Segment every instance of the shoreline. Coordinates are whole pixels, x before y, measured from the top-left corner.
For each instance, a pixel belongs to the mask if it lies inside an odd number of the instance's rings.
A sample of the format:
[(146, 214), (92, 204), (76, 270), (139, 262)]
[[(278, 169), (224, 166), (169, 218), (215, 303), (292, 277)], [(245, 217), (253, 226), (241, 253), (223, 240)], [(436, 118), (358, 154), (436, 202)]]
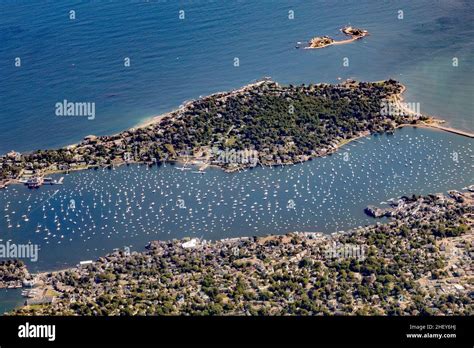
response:
[[(351, 36), (349, 39), (341, 40), (336, 40), (331, 37), (326, 36), (320, 37), (315, 37), (309, 41), (309, 46), (302, 47), (305, 49), (318, 49), (323, 48), (334, 45), (341, 45), (351, 43), (355, 41), (363, 38), (369, 35), (369, 31), (350, 27), (352, 26), (347, 26), (340, 29), (341, 32), (347, 36)], [(313, 41), (318, 39), (319, 40), (323, 39), (324, 40), (333, 40), (330, 42), (321, 44), (322, 43)], [(316, 47), (312, 47), (313, 44), (320, 44), (320, 45)], [(299, 46), (296, 47), (299, 48)]]
[[(344, 230), (335, 230), (326, 232), (314, 230), (307, 231), (287, 230), (275, 233), (271, 233), (258, 235), (241, 235), (225, 237), (204, 239), (202, 235), (201, 238), (191, 235), (187, 235), (177, 238), (172, 238), (166, 237), (162, 239), (151, 239), (146, 241), (131, 253), (141, 253), (147, 250), (147, 246), (153, 242), (161, 242), (165, 243), (172, 242), (180, 245), (186, 242), (194, 240), (198, 241), (198, 245), (216, 245), (222, 243), (227, 243), (232, 244), (244, 241), (250, 241), (254, 239), (261, 240), (278, 238), (294, 234), (312, 238), (323, 241), (334, 239), (361, 228), (356, 224), (348, 227)], [(80, 268), (79, 262), (83, 260), (79, 260), (76, 262), (72, 262), (59, 266), (36, 271), (29, 273), (33, 278), (51, 273), (56, 273)], [(449, 189), (440, 193), (445, 195), (454, 192), (463, 195), (470, 195), (474, 198), (474, 184), (460, 188), (460, 186), (455, 189)], [(113, 254), (123, 250), (118, 247), (113, 248), (111, 247), (109, 251), (105, 250), (97, 256), (91, 258), (95, 262), (110, 254)], [(375, 221), (365, 226), (371, 226), (379, 223), (378, 219), (384, 216), (375, 216), (365, 213)], [(0, 286), (0, 289), (22, 289), (27, 288), (29, 286), (19, 285), (12, 287), (4, 287)], [(427, 196), (438, 195), (439, 193), (435, 193), (431, 191), (423, 195)], [(362, 136), (357, 138), (353, 138), (344, 145), (361, 138), (366, 136)], [(391, 223), (389, 219), (380, 223), (384, 224)], [(397, 197), (399, 198), (407, 197), (413, 193), (408, 194)], [(387, 202), (396, 201), (392, 199), (388, 199)], [(4, 259), (3, 262), (11, 260), (16, 259)], [(374, 203), (378, 208), (381, 204)]]

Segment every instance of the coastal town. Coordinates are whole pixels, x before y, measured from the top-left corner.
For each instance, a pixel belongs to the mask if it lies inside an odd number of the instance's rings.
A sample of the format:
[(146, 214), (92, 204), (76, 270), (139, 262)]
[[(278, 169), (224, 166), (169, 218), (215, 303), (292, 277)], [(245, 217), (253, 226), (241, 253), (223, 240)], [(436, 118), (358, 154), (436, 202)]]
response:
[(392, 208), (389, 221), (337, 232), (330, 235), (314, 232), (295, 232), (284, 235), (275, 235), (206, 241), (198, 238), (193, 239), (150, 242), (143, 252), (129, 252), (118, 250), (95, 261), (83, 262), (75, 268), (33, 275), (33, 288), (40, 296), (27, 300), (26, 305), (13, 311), (10, 315), (455, 315), (473, 315), (472, 290), (474, 244), (473, 221), (474, 193), (467, 191), (451, 191), (446, 195), (440, 193), (424, 196), (401, 197)]
[[(283, 86), (266, 78), (234, 91), (217, 93), (200, 99), (187, 102), (178, 109), (135, 128), (110, 136), (87, 136), (82, 142), (56, 150), (39, 150), (28, 153), (10, 152), (0, 157), (0, 189), (10, 184), (22, 183), (31, 188), (37, 188), (45, 184), (62, 184), (62, 179), (53, 179), (47, 176), (56, 173), (67, 173), (78, 170), (105, 167), (112, 168), (123, 164), (140, 163), (151, 165), (179, 161), (197, 167), (197, 175), (208, 166), (216, 166), (230, 172), (253, 167), (257, 165), (268, 166), (293, 164), (332, 154), (341, 146), (354, 139), (374, 133), (390, 132), (401, 126), (437, 122), (429, 117), (404, 111), (391, 114), (381, 112), (383, 103), (392, 102), (397, 106), (404, 88), (398, 81), (360, 82), (349, 80), (337, 85), (319, 84)], [(253, 158), (242, 156), (229, 160), (222, 160), (222, 154), (230, 151), (251, 154)]]

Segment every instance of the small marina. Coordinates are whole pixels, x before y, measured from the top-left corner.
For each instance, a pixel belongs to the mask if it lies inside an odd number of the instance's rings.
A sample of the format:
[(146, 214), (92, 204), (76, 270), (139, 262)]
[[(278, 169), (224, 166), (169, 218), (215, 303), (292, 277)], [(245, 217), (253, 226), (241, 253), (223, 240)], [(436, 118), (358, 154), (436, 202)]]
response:
[(29, 188), (31, 189), (38, 188), (44, 185), (62, 185), (63, 183), (64, 177), (61, 177), (57, 180), (54, 179), (50, 177), (37, 176), (33, 176), (28, 178), (23, 177), (18, 180), (19, 182), (24, 184)]

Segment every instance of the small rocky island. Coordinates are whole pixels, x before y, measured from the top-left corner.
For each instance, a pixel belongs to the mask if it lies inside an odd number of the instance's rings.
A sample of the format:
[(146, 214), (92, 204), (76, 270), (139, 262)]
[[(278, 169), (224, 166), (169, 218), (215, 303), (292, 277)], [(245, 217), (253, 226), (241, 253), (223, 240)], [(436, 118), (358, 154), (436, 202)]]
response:
[[(349, 39), (343, 40), (338, 41), (328, 36), (315, 37), (311, 39), (308, 43), (309, 44), (303, 48), (305, 49), (317, 49), (326, 47), (332, 45), (336, 45), (345, 44), (361, 39), (366, 36), (369, 35), (368, 31), (363, 29), (357, 28), (350, 26), (345, 26), (339, 30), (344, 34), (350, 37)], [(300, 48), (300, 44), (295, 47)]]

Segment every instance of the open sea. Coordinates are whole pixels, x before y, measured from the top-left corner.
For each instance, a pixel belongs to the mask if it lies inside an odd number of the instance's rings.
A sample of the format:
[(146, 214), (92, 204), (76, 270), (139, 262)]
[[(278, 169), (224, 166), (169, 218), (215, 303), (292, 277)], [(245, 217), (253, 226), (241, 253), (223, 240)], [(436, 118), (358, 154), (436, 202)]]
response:
[[(59, 147), (78, 142), (85, 136), (111, 134), (134, 126), (150, 117), (172, 110), (185, 101), (215, 92), (237, 88), (265, 75), (282, 84), (337, 82), (348, 78), (370, 81), (395, 78), (407, 86), (406, 101), (420, 103), (420, 111), (447, 120), (452, 127), (474, 131), (474, 2), (468, 0), (436, 1), (286, 1), (3, 1), (0, 6), (0, 153)], [(64, 175), (64, 184), (31, 191), (21, 186), (11, 186), (0, 193), (0, 240), (16, 242), (40, 244), (39, 262), (27, 262), (32, 271), (60, 269), (126, 246), (139, 251), (150, 240), (194, 236), (209, 239), (299, 231), (333, 232), (374, 223), (362, 210), (369, 204), (378, 204), (405, 194), (425, 194), (463, 188), (473, 183), (473, 139), (433, 130), (405, 128), (392, 135), (374, 136), (351, 143), (334, 155), (289, 167), (259, 168), (229, 175), (217, 169), (208, 169), (203, 176), (180, 171), (173, 166), (157, 167), (134, 166)], [(296, 43), (318, 35), (340, 36), (337, 29), (347, 24), (366, 28), (372, 35), (354, 43), (317, 50), (296, 50)], [(55, 104), (64, 100), (96, 103), (96, 118), (55, 116)], [(18, 304), (16, 291), (0, 291), (0, 313)], [(15, 58), (21, 58), (21, 67), (15, 67)], [(124, 66), (124, 58), (130, 58), (130, 67)], [(70, 10), (75, 11), (75, 20), (70, 19)], [(350, 65), (342, 65), (346, 57)]]

